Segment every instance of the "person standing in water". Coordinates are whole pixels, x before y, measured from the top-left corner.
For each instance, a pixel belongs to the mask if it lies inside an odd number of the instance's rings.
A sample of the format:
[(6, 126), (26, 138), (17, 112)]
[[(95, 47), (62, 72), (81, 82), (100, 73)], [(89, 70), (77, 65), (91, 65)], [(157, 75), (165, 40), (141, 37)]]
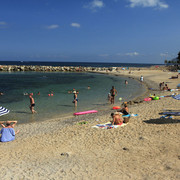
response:
[(110, 89), (111, 97), (111, 104), (114, 104), (115, 99), (115, 95), (117, 95), (117, 91), (113, 85), (111, 91)]
[(77, 103), (78, 101), (77, 97), (79, 92), (78, 91), (74, 91), (74, 102), (73, 100), (75, 107), (77, 107)]
[(32, 113), (33, 114), (37, 112), (34, 110), (35, 105), (35, 101), (33, 97), (33, 93), (31, 93), (29, 94), (30, 102), (30, 109)]

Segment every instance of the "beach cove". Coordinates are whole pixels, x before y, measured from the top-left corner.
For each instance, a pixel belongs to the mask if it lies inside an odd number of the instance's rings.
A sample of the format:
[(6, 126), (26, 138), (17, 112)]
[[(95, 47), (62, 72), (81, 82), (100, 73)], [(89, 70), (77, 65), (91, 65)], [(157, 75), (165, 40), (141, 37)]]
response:
[[(142, 94), (145, 90), (144, 86), (143, 86), (137, 81), (132, 78), (127, 78), (125, 76), (109, 75), (101, 73), (81, 72), (21, 72), (11, 72), (0, 72), (0, 77), (1, 85), (0, 92), (3, 92), (3, 94), (0, 98), (1, 106), (5, 107), (11, 111), (7, 116), (2, 117), (4, 121), (9, 119), (14, 120), (18, 119), (18, 123), (27, 123), (46, 120), (51, 119), (68, 116), (72, 116), (74, 112), (84, 111), (94, 109), (101, 110), (105, 109), (109, 109), (109, 105), (107, 96), (113, 84), (116, 88), (118, 92), (116, 98), (116, 102), (120, 104), (123, 101), (128, 101)], [(32, 114), (29, 108), (29, 93), (33, 93), (33, 97), (35, 100), (35, 109), (38, 113), (32, 115)], [(79, 91), (78, 98), (78, 105), (79, 106), (75, 107), (73, 102), (73, 88)], [(124, 83), (126, 79), (128, 79), (129, 84), (127, 85)], [(120, 97), (122, 100), (118, 101)], [(89, 85), (90, 89), (87, 89)]]
[[(113, 110), (100, 111), (96, 114), (92, 114), (75, 117), (51, 119), (46, 121), (27, 124), (19, 124), (14, 128), (20, 130), (20, 134), (18, 134), (15, 141), (7, 143), (0, 143), (1, 152), (0, 173), (0, 179), (126, 179), (145, 179), (149, 180), (160, 179), (180, 179), (180, 158), (179, 149), (180, 145), (179, 141), (180, 133), (180, 117), (176, 116), (172, 119), (161, 119), (159, 113), (164, 111), (171, 110), (179, 111), (180, 101), (174, 99), (169, 97), (156, 101), (144, 102), (139, 102), (151, 92), (159, 96), (166, 95), (170, 95), (174, 92), (169, 92), (157, 91), (159, 82), (168, 82), (168, 86), (174, 90), (179, 83), (179, 79), (170, 79), (171, 76), (177, 75), (177, 72), (172, 72), (155, 69), (133, 69), (129, 75), (129, 70), (108, 72), (110, 74), (121, 75), (137, 79), (142, 75), (148, 88), (153, 88), (145, 93), (144, 93), (138, 102), (130, 106), (130, 112), (138, 114), (138, 117), (131, 117), (129, 122), (126, 126), (115, 129), (111, 129), (105, 130), (92, 128), (94, 125), (107, 122), (111, 119), (110, 114)], [(78, 122), (86, 121), (89, 123), (80, 125)], [(156, 88), (156, 91), (151, 90)]]

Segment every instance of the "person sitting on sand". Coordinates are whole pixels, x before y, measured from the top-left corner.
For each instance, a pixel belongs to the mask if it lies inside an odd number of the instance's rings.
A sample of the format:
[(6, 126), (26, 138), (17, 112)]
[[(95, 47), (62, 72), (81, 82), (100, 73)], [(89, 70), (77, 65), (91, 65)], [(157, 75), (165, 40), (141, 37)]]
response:
[(128, 115), (129, 115), (129, 110), (127, 104), (128, 103), (124, 103), (124, 107), (121, 109), (117, 111), (122, 113), (124, 114), (122, 115), (127, 115), (125, 116), (123, 117), (123, 121), (124, 123), (128, 123), (130, 118), (130, 116), (126, 116)]
[(123, 115), (128, 115), (129, 114), (129, 110), (127, 104), (128, 103), (124, 103), (124, 107), (121, 109), (117, 111), (123, 113)]
[(170, 90), (169, 89), (167, 85), (166, 83), (165, 86), (163, 88), (164, 91)]
[[(13, 129), (17, 122), (18, 121), (8, 121), (6, 122), (6, 126), (2, 123), (5, 123), (5, 121), (2, 122), (0, 122), (0, 125), (3, 127), (0, 132), (1, 136), (0, 141), (3, 142), (7, 142), (15, 140), (15, 135), (19, 133), (19, 130), (15, 132), (14, 129)], [(14, 124), (11, 124), (12, 123)]]
[(111, 117), (114, 119), (111, 121), (112, 125), (121, 125), (123, 122), (122, 115), (118, 112), (114, 112), (116, 113), (111, 113)]

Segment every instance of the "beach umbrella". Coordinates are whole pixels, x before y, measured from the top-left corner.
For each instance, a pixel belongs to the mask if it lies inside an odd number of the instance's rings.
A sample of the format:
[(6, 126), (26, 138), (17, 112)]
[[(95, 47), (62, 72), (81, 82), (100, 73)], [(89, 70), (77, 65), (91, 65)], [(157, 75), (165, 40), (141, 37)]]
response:
[(180, 100), (180, 93), (179, 95), (173, 96), (172, 97), (177, 100)]
[(0, 116), (7, 114), (11, 111), (3, 107), (0, 107)]

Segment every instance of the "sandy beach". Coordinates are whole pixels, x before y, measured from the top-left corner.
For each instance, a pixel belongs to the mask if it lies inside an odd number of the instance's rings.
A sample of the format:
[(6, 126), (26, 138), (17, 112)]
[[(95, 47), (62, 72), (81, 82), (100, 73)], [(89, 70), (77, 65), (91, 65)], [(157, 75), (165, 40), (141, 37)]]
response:
[[(176, 100), (171, 97), (167, 97), (157, 100), (135, 104), (129, 107), (131, 113), (138, 114), (138, 117), (131, 117), (129, 123), (125, 126), (114, 129), (100, 129), (92, 128), (94, 125), (107, 122), (111, 119), (110, 115), (113, 110), (111, 105), (107, 111), (100, 111), (96, 114), (92, 114), (74, 117), (74, 116), (65, 118), (53, 119), (46, 121), (28, 124), (20, 124), (15, 126), (15, 130), (20, 130), (20, 132), (16, 137), (16, 141), (5, 143), (0, 143), (0, 147), (1, 151), (0, 156), (0, 179), (7, 180), (11, 179), (15, 180), (26, 179), (32, 180), (56, 179), (65, 179), (69, 180), (74, 179), (117, 179), (126, 180), (130, 179), (137, 180), (176, 180), (180, 179), (180, 144), (179, 140), (180, 136), (180, 116), (173, 116), (172, 120), (171, 118), (162, 119), (160, 113), (169, 110), (180, 111), (180, 101)], [(166, 95), (171, 95), (175, 92), (163, 91), (157, 91), (159, 82), (167, 82), (169, 88), (174, 89), (180, 83), (180, 79), (170, 79), (171, 76), (176, 76), (178, 72), (171, 72), (159, 70), (152, 70), (132, 70), (130, 75), (128, 71), (115, 72), (114, 75), (124, 75), (130, 78), (134, 78), (138, 79), (142, 75), (147, 86), (157, 90), (148, 92), (142, 95), (142, 99), (152, 92), (159, 96)], [(87, 121), (87, 124), (79, 124), (78, 122)]]

